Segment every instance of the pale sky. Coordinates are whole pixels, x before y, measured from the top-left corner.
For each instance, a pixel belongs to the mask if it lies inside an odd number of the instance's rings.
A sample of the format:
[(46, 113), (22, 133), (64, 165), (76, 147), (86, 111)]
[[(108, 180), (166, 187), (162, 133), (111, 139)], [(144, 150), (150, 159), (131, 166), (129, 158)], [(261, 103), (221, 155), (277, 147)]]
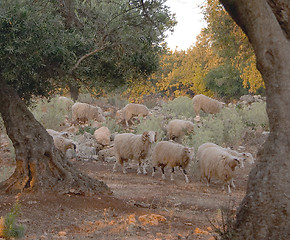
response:
[(166, 5), (169, 6), (172, 13), (176, 13), (176, 19), (178, 22), (174, 29), (174, 34), (168, 33), (167, 40), (168, 46), (171, 50), (175, 50), (177, 45), (177, 50), (186, 50), (195, 43), (197, 35), (200, 33), (201, 29), (205, 26), (205, 22), (203, 20), (203, 16), (199, 7), (198, 6), (202, 4), (205, 0), (167, 0)]

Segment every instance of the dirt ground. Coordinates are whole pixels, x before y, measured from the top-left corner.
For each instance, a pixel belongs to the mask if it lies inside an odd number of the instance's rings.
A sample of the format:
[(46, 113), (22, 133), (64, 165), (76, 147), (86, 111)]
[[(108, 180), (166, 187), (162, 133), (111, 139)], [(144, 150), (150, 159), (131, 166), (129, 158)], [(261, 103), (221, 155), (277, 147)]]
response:
[[(237, 169), (235, 180), (236, 187), (230, 197), (223, 189), (220, 182), (216, 181), (209, 187), (200, 182), (196, 167), (191, 166), (189, 176), (190, 184), (185, 184), (184, 177), (180, 171), (176, 171), (175, 180), (171, 182), (169, 172), (166, 173), (167, 180), (161, 180), (160, 169), (153, 179), (149, 168), (148, 175), (137, 175), (136, 165), (132, 163), (129, 167), (127, 174), (123, 174), (120, 168), (116, 174), (112, 172), (114, 162), (86, 161), (73, 160), (74, 165), (92, 177), (104, 181), (113, 191), (112, 196), (103, 196), (87, 197), (70, 195), (60, 196), (53, 194), (38, 195), (22, 194), (19, 198), (22, 213), (18, 222), (26, 227), (25, 239), (31, 240), (70, 239), (98, 239), (103, 240), (125, 239), (140, 240), (154, 239), (158, 240), (169, 239), (192, 239), (213, 240), (215, 231), (210, 221), (217, 225), (221, 222), (221, 213), (220, 208), (232, 202), (234, 206), (233, 211), (238, 206), (244, 196), (249, 172), (252, 165), (246, 165), (244, 169)], [(2, 194), (0, 198), (0, 217), (7, 214), (15, 201), (15, 197)], [(6, 169), (10, 167), (6, 160)]]

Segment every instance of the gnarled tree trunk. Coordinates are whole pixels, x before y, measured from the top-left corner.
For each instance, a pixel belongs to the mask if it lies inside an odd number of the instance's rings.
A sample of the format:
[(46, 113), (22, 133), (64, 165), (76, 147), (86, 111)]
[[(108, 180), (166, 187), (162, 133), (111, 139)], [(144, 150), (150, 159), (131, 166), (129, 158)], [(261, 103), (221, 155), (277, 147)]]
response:
[(47, 132), (43, 126), (37, 121), (19, 97), (16, 92), (0, 78), (0, 112), (4, 121), (7, 133), (12, 142), (15, 149), (16, 157), (16, 168), (14, 173), (5, 181), (0, 184), (0, 189), (10, 193), (26, 191), (35, 192), (42, 191), (53, 191), (61, 193), (90, 194), (99, 193), (110, 193), (109, 187), (102, 182), (91, 178), (75, 169), (59, 150), (55, 148), (52, 137)]
[(258, 154), (257, 161), (257, 165), (251, 172), (249, 177), (246, 195), (243, 200), (237, 213), (237, 217), (235, 229), (236, 235), (236, 239), (274, 239), (272, 240), (290, 239), (290, 40), (290, 0), (220, 0), (226, 9), (247, 35), (254, 49), (257, 60), (257, 66), (265, 82), (267, 101), (267, 110), (270, 126), (270, 135), (263, 147)]

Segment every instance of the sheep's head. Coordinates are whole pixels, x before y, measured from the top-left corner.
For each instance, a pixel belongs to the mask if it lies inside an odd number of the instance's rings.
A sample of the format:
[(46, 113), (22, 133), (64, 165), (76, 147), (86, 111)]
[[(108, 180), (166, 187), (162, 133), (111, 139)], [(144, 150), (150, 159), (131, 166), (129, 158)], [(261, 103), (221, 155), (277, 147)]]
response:
[(192, 148), (184, 147), (183, 150), (183, 155), (185, 156), (184, 161), (183, 163), (185, 167), (189, 164), (189, 162), (194, 160), (194, 148)]
[(142, 135), (142, 141), (144, 142), (148, 141), (149, 143), (153, 143), (157, 141), (157, 132), (153, 131), (145, 131)]
[(251, 153), (243, 153), (243, 159), (249, 163), (249, 164), (253, 164), (255, 160), (254, 159)]
[(187, 123), (186, 121), (186, 128), (188, 133), (190, 133), (194, 131), (194, 124), (193, 123), (188, 121)]
[(223, 158), (225, 161), (225, 167), (228, 166), (229, 166), (232, 171), (236, 170), (235, 169), (235, 167), (240, 166), (241, 163), (239, 159), (235, 158), (229, 158), (228, 156), (224, 155), (223, 154)]
[(123, 121), (121, 120), (125, 117), (123, 117), (123, 112), (125, 112), (121, 109), (117, 111), (115, 116), (118, 121)]

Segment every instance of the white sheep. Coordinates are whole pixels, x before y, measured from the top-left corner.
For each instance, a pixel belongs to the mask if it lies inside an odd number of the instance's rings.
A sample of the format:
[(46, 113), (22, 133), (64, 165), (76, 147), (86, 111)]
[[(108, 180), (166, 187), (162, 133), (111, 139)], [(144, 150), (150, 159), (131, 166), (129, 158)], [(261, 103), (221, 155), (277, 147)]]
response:
[(197, 155), (197, 159), (199, 163), (200, 169), (200, 174), (201, 174), (200, 178), (207, 178), (207, 185), (209, 185), (212, 177), (220, 179), (223, 183), (227, 183), (229, 195), (231, 192), (230, 185), (233, 184), (232, 179), (234, 175), (235, 166), (239, 166), (240, 162), (238, 159), (229, 153), (224, 149), (218, 146), (218, 147), (211, 145), (211, 143), (206, 143), (201, 145), (198, 149)]
[(222, 107), (226, 104), (206, 96), (202, 94), (198, 94), (200, 95), (195, 95), (192, 100), (194, 106), (194, 110), (196, 115), (195, 121), (199, 121), (200, 117), (200, 110), (202, 110), (206, 113), (213, 114), (215, 114), (221, 111)]
[(160, 141), (155, 147), (152, 154), (152, 162), (153, 170), (152, 177), (154, 177), (156, 171), (156, 167), (160, 167), (162, 172), (162, 178), (165, 179), (164, 167), (168, 166), (172, 169), (171, 174), (171, 179), (173, 182), (174, 167), (180, 167), (182, 170), (185, 177), (186, 184), (187, 183), (189, 182), (188, 177), (186, 171), (186, 169), (191, 160), (192, 162), (194, 158), (194, 150), (193, 148), (189, 148), (182, 145), (181, 144), (170, 141)]
[[(123, 169), (123, 173), (126, 173), (126, 169), (123, 163), (129, 160), (138, 160), (138, 165), (137, 174), (141, 173), (140, 166), (141, 168), (142, 163), (148, 156), (150, 152), (151, 146), (156, 140), (156, 132), (152, 131), (146, 131), (141, 135), (137, 135), (130, 133), (124, 133), (116, 135), (114, 141), (114, 147), (116, 162), (114, 165), (113, 170), (114, 173), (116, 170), (117, 164), (121, 165)], [(143, 174), (147, 174), (145, 167), (143, 163)]]
[(183, 136), (190, 133), (193, 132), (194, 128), (194, 124), (190, 121), (182, 120), (178, 119), (174, 119), (169, 122), (166, 129), (167, 131), (167, 135), (168, 139), (173, 140), (179, 143), (181, 143)]
[(253, 164), (255, 160), (251, 153), (245, 152), (239, 152), (234, 150), (230, 148), (226, 148), (227, 151), (232, 155), (237, 157), (241, 162), (241, 168), (245, 167), (244, 166), (244, 162), (246, 162), (250, 164)]
[[(69, 134), (65, 132), (64, 133), (60, 132), (50, 129), (46, 129), (46, 130), (53, 138), (55, 147), (61, 151), (61, 152), (67, 156), (69, 155), (73, 157), (74, 157), (76, 148), (76, 146), (73, 142), (72, 140), (65, 138), (69, 136)], [(69, 153), (67, 153), (70, 148), (73, 151)]]
[(100, 107), (95, 106), (85, 103), (78, 103), (80, 102), (76, 103), (72, 106), (72, 122), (80, 121), (84, 122), (92, 120), (95, 120), (99, 122), (104, 122), (105, 120), (103, 113)]
[(145, 105), (141, 104), (130, 103), (120, 110), (116, 112), (116, 116), (117, 120), (119, 123), (125, 120), (126, 125), (128, 128), (128, 121), (132, 119), (133, 116), (138, 116), (138, 118), (148, 116), (152, 115), (151, 114), (149, 110)]

